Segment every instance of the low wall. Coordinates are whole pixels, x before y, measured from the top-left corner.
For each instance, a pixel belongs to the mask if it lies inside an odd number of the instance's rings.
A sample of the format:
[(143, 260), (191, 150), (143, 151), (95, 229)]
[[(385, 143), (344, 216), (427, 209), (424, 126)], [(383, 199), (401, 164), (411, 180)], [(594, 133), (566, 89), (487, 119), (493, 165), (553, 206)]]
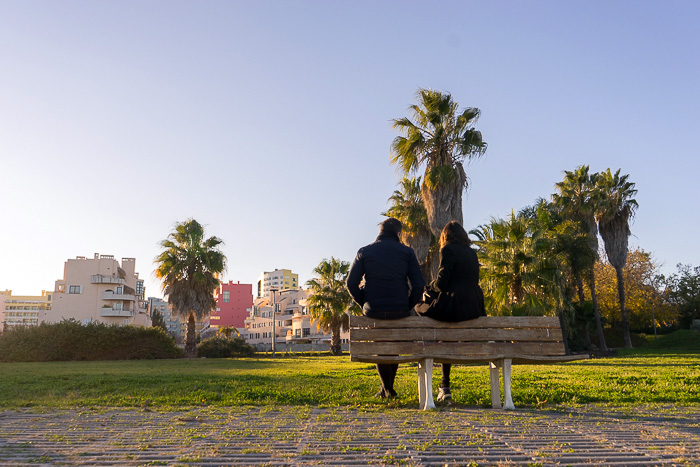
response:
[[(280, 353), (293, 352), (326, 352), (330, 351), (330, 347), (328, 343), (284, 343), (286, 344), (276, 343), (275, 351)], [(271, 352), (271, 343), (267, 343), (263, 344), (254, 344), (253, 347), (259, 352)], [(341, 349), (346, 352), (349, 351), (349, 344), (341, 344)]]

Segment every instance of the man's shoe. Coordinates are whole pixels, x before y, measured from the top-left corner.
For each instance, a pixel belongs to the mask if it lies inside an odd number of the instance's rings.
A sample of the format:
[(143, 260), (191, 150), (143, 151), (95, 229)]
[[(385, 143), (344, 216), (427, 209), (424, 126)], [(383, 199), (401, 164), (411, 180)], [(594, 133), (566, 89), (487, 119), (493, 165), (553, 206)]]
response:
[(393, 399), (397, 398), (397, 393), (393, 389), (387, 391), (386, 389), (382, 388), (379, 392), (375, 394), (375, 397), (383, 399), (387, 398), (389, 399)]
[(437, 402), (446, 402), (448, 406), (452, 404), (452, 399), (451, 392), (449, 387), (440, 387), (439, 390), (437, 398)]

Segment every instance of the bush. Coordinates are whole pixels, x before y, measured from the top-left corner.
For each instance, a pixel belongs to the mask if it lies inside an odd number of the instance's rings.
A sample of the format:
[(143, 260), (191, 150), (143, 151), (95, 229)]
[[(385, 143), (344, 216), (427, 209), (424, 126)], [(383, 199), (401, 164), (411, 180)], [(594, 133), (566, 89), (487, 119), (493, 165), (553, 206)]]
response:
[(230, 339), (219, 337), (213, 337), (203, 341), (197, 346), (198, 357), (215, 358), (249, 357), (255, 355), (255, 349), (241, 337)]
[(182, 352), (168, 335), (160, 329), (129, 326), (108, 325), (103, 323), (91, 323), (83, 325), (74, 320), (65, 320), (59, 323), (42, 323), (38, 326), (20, 327), (8, 331), (0, 335), (0, 361), (9, 362), (28, 362), (81, 360), (127, 360), (177, 358), (182, 356)]

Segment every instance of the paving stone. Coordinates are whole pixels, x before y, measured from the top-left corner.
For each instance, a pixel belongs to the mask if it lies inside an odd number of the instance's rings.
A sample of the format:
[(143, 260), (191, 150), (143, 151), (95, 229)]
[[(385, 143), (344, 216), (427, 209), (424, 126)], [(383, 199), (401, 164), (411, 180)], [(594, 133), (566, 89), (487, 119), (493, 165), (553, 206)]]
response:
[(656, 406), (652, 407), (612, 408), (593, 405), (505, 411), (471, 407), (451, 407), (427, 412), (408, 409), (376, 409), (289, 407), (200, 408), (180, 411), (146, 411), (133, 409), (59, 410), (25, 410), (0, 412), (0, 466), (144, 466), (148, 465), (229, 466), (258, 465), (281, 466), (331, 465), (336, 466), (373, 465), (444, 466), (482, 465), (609, 465), (632, 466), (670, 465), (700, 466), (700, 407)]

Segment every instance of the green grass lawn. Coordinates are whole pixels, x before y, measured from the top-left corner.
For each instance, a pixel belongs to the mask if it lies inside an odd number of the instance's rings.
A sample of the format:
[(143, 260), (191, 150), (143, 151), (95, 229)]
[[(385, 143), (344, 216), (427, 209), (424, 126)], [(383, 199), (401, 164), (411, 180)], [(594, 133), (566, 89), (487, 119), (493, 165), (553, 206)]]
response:
[[(280, 358), (216, 359), (29, 363), (0, 363), (0, 408), (35, 407), (149, 407), (161, 409), (198, 406), (279, 405), (358, 406), (418, 406), (416, 365), (400, 365), (396, 387), (401, 399), (394, 401), (380, 401), (373, 397), (380, 386), (374, 365), (351, 362), (348, 356), (301, 356)], [(559, 365), (514, 365), (512, 375), (513, 398), (516, 406), (535, 406), (592, 402), (617, 404), (664, 403), (694, 404), (700, 402), (700, 352), (646, 349), (627, 353), (614, 358), (586, 360)], [(486, 365), (464, 366), (453, 367), (453, 395), (457, 403), (472, 406), (490, 406), (489, 372)], [(439, 383), (440, 370), (437, 364), (434, 373), (434, 387)]]

